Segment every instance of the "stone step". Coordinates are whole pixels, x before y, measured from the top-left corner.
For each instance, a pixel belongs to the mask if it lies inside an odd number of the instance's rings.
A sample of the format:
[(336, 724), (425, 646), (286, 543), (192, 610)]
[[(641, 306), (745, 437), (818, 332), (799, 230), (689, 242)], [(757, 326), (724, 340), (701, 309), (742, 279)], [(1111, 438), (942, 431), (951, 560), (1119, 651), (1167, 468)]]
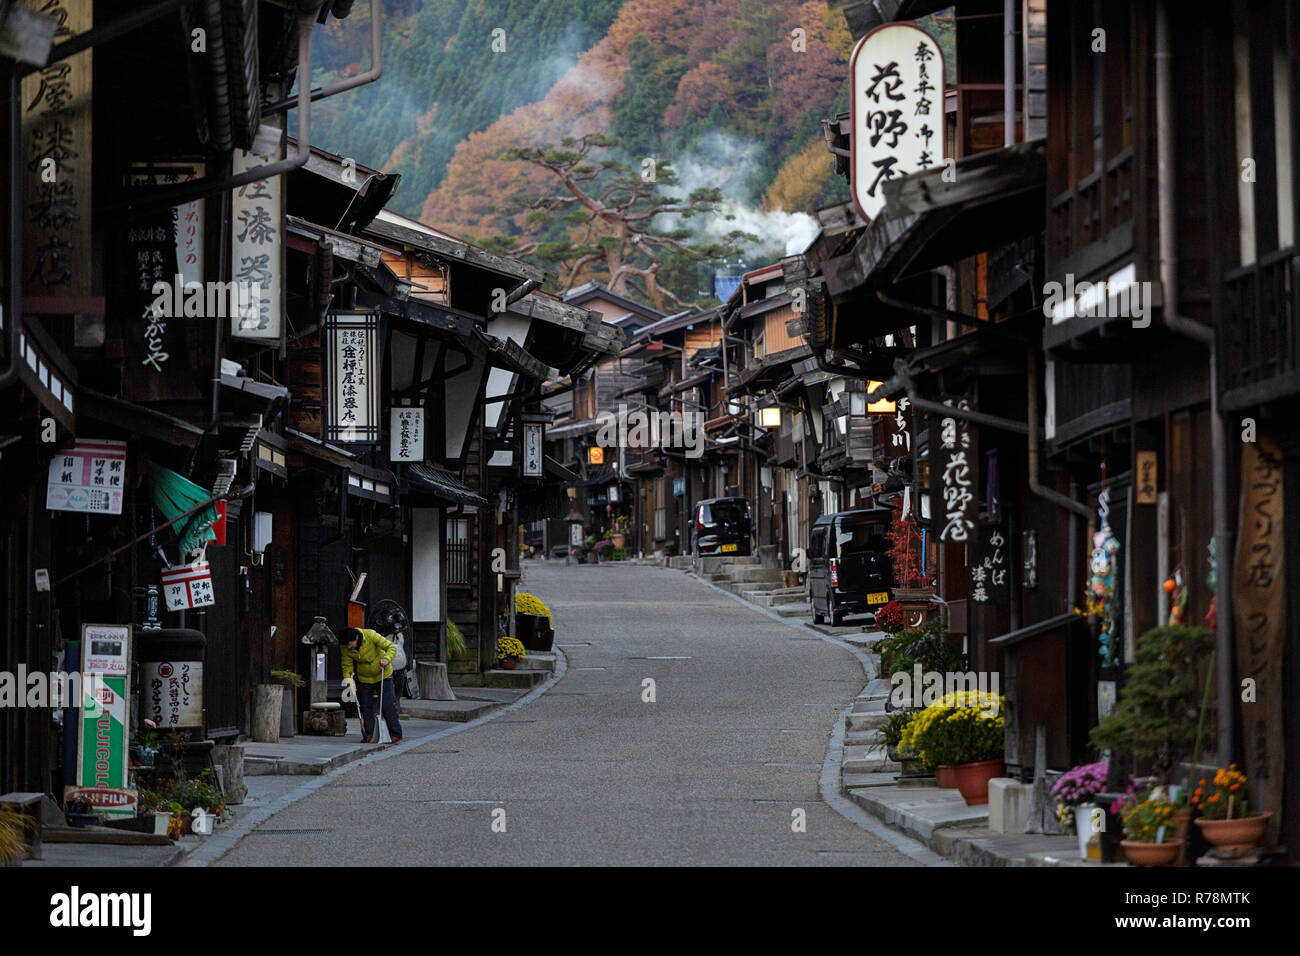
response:
[(547, 680), (551, 675), (549, 671), (526, 669), (521, 668), (516, 670), (492, 669), (483, 672), (483, 683), (485, 687), (512, 688), (531, 688)]
[[(504, 702), (476, 700), (459, 695), (456, 701), (404, 700), (400, 701), (402, 717), (457, 722), (469, 722), (504, 706)], [(462, 694), (464, 689), (456, 688), (458, 695)]]
[(553, 673), (556, 669), (556, 654), (552, 652), (528, 651), (520, 661), (521, 669), (545, 671)]
[(737, 583), (762, 582), (774, 582), (779, 588), (783, 579), (781, 570), (777, 568), (765, 568), (754, 565), (734, 568), (731, 572), (730, 577), (732, 581)]
[(845, 716), (845, 725), (846, 731), (859, 731), (878, 730), (884, 727), (888, 720), (888, 715), (881, 711), (879, 712), (857, 713), (851, 713)]
[(796, 604), (784, 604), (773, 607), (772, 610), (782, 618), (802, 618), (808, 620), (812, 620), (806, 605), (802, 603)]
[(854, 700), (852, 707), (852, 714), (887, 714), (884, 698), (874, 697), (865, 698), (859, 697)]
[(773, 589), (771, 590), (747, 590), (742, 592), (741, 596), (752, 603), (765, 607), (774, 607), (784, 605), (796, 604), (802, 606), (806, 604), (807, 599), (802, 589)]
[(841, 768), (841, 773), (870, 773), (901, 772), (901, 765), (894, 761), (889, 760), (883, 746), (845, 746)]
[(866, 730), (864, 731), (846, 731), (844, 738), (844, 744), (847, 746), (873, 746), (881, 743), (881, 735), (879, 730)]
[(888, 677), (879, 677), (872, 680), (858, 697), (857, 700), (875, 701), (888, 699), (892, 690), (892, 684)]
[(747, 566), (759, 566), (758, 556), (750, 556), (713, 556), (701, 557), (699, 561), (701, 574), (712, 574), (732, 567)]

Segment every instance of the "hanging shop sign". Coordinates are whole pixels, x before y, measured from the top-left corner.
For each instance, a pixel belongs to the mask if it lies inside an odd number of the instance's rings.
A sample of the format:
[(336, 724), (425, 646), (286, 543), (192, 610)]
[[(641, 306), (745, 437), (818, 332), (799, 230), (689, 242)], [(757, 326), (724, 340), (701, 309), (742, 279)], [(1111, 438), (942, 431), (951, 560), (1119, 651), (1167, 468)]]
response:
[[(244, 305), (231, 315), (231, 335), (239, 338), (263, 340), (280, 340), (282, 327), (281, 310), (283, 235), (281, 178), (277, 176), (249, 183), (233, 191), (231, 213), (231, 278)], [(277, 145), (270, 155), (260, 155), (239, 149), (234, 149), (233, 172), (237, 174), (281, 159), (281, 148)]]
[[(1255, 442), (1242, 443), (1241, 488), (1241, 514), (1234, 572), (1234, 611), (1238, 637), (1236, 656), (1237, 674), (1254, 680), (1253, 698), (1242, 703), (1243, 725), (1242, 742), (1246, 772), (1254, 785), (1252, 810), (1279, 812), (1282, 806), (1286, 748), (1283, 702), (1286, 696), (1284, 655), (1287, 638), (1285, 566), (1285, 503), (1282, 458), (1275, 441), (1261, 434)], [(1270, 839), (1276, 839), (1276, 822), (1270, 824)]]
[(142, 696), (144, 712), (160, 729), (203, 727), (203, 665), (201, 661), (187, 660), (183, 661), (150, 661), (141, 663)]
[(876, 217), (885, 204), (884, 182), (944, 163), (943, 106), (944, 60), (937, 42), (927, 33), (911, 23), (893, 23), (879, 27), (862, 38), (853, 51), (850, 62), (852, 136), (851, 141), (851, 175), (853, 200), (860, 214), (868, 221)]
[(390, 462), (424, 462), (424, 407), (391, 407), (390, 412)]
[(545, 425), (541, 422), (523, 422), (521, 427), (523, 451), (522, 458), (522, 477), (539, 478), (543, 477), (544, 459), (544, 437)]
[(970, 576), (971, 582), (970, 599), (973, 604), (986, 604), (1005, 605), (1009, 603), (1008, 554), (1007, 542), (1000, 528), (996, 525), (987, 527), (972, 549), (970, 561)]
[(47, 510), (116, 515), (121, 515), (125, 480), (126, 442), (111, 440), (82, 440), (70, 449), (60, 449), (51, 460), (48, 477), (46, 506)]
[(326, 440), (356, 443), (379, 441), (378, 404), (377, 336), (379, 317), (377, 312), (361, 311), (329, 312), (325, 326), (326, 382), (329, 390)]
[[(92, 121), (92, 51), (87, 49), (73, 56), (59, 60), (24, 78), (21, 84), (23, 181), (20, 187), (22, 216), (24, 297), (91, 295)], [(47, 0), (27, 5), (56, 18), (55, 44), (60, 44), (91, 30), (93, 0)]]
[(163, 589), (167, 607), (171, 611), (180, 611), (215, 605), (210, 566), (206, 561), (200, 561), (192, 565), (185, 565), (161, 571)]
[(673, 478), (672, 491), (674, 497), (682, 497), (685, 493), (685, 480), (681, 477)]
[(1137, 451), (1136, 460), (1137, 490), (1136, 499), (1138, 504), (1156, 504), (1158, 497), (1158, 479), (1157, 452), (1153, 450)]
[(897, 400), (890, 433), (891, 451), (902, 457), (910, 456), (912, 447), (910, 401), (905, 395)]
[(78, 729), (78, 743), (75, 785), (65, 789), (65, 797), (88, 799), (96, 811), (113, 816), (135, 816), (135, 790), (128, 790), (128, 766), (130, 678), (129, 667), (132, 630), (130, 625), (85, 624), (82, 628), (82, 701)]
[[(978, 509), (979, 469), (974, 463), (976, 456), (975, 443), (969, 421), (955, 416), (939, 414), (932, 417), (931, 444), (933, 464), (931, 468), (931, 494), (935, 498), (930, 512), (939, 529), (939, 539), (944, 542), (965, 543), (972, 541)], [(969, 411), (973, 403), (965, 397), (944, 399), (944, 405)]]

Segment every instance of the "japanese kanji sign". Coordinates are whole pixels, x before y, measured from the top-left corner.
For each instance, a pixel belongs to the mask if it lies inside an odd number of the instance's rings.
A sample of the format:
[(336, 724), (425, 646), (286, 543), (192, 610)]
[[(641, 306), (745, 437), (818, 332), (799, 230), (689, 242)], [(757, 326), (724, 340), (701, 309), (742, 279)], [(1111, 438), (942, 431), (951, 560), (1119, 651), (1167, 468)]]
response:
[(1235, 581), (1218, 581), (1218, 588), (1234, 587), (1237, 677), (1254, 681), (1253, 697), (1239, 705), (1242, 716), (1242, 745), (1246, 773), (1252, 784), (1252, 811), (1274, 811), (1269, 840), (1276, 840), (1277, 814), (1281, 809), (1285, 761), (1283, 659), (1287, 632), (1286, 603), (1283, 462), (1278, 447), (1272, 439), (1260, 434), (1255, 442), (1242, 442), (1241, 485), (1241, 508), (1235, 566)]
[[(92, 117), (92, 51), (88, 49), (66, 59), (59, 60), (24, 78), (21, 85), (23, 182), (20, 189), (23, 230), (23, 292), (29, 296), (83, 296), (91, 293)], [(93, 28), (92, 0), (29, 0), (23, 5), (56, 18), (55, 44), (63, 43)]]
[(75, 782), (81, 798), (90, 800), (97, 810), (112, 816), (135, 816), (135, 793), (128, 790), (128, 748), (130, 733), (129, 702), (131, 698), (129, 661), (132, 630), (130, 625), (85, 624), (82, 628), (83, 674), (81, 711), (79, 717)]
[(141, 663), (143, 711), (160, 729), (202, 726), (203, 706), (203, 663), (199, 661), (152, 661)]
[[(930, 477), (932, 503), (931, 514), (939, 533), (939, 539), (946, 542), (967, 543), (973, 540), (973, 531), (978, 510), (979, 472), (970, 422), (953, 415), (936, 415), (931, 417), (931, 456), (933, 460)], [(965, 398), (947, 398), (943, 403), (958, 409), (971, 409), (971, 402)]]
[(395, 406), (390, 409), (390, 462), (424, 462), (424, 408)]
[(48, 510), (118, 515), (122, 513), (123, 494), (125, 487), (126, 442), (111, 440), (82, 440), (71, 449), (59, 449), (51, 460), (48, 477), (46, 506)]
[(1138, 504), (1156, 504), (1158, 497), (1158, 463), (1157, 452), (1150, 450), (1137, 451), (1136, 462), (1137, 492), (1136, 499)]
[(851, 144), (852, 196), (860, 214), (867, 220), (874, 218), (885, 204), (882, 183), (944, 163), (943, 108), (944, 65), (942, 52), (933, 37), (913, 24), (891, 22), (868, 33), (857, 45), (850, 60), (852, 133)]
[(198, 608), (215, 604), (210, 567), (206, 561), (201, 561), (191, 565), (184, 565), (162, 571), (162, 586), (168, 610), (177, 611)]
[(1009, 551), (1005, 534), (999, 526), (993, 525), (986, 528), (970, 553), (970, 576), (971, 580), (970, 599), (973, 604), (1007, 604), (1009, 599)]
[[(240, 186), (232, 193), (231, 278), (240, 288), (256, 288), (252, 306), (244, 314), (231, 316), (231, 336), (250, 339), (277, 340), (281, 337), (281, 309), (283, 220), (281, 202), (281, 182), (277, 176)], [(238, 149), (234, 150), (233, 171), (237, 174), (278, 160), (280, 151), (279, 147), (272, 156), (261, 156)]]
[(328, 397), (328, 415), (326, 436), (328, 440), (357, 443), (377, 441), (380, 437), (378, 400), (377, 331), (379, 314), (370, 312), (333, 312), (328, 314), (325, 326)]

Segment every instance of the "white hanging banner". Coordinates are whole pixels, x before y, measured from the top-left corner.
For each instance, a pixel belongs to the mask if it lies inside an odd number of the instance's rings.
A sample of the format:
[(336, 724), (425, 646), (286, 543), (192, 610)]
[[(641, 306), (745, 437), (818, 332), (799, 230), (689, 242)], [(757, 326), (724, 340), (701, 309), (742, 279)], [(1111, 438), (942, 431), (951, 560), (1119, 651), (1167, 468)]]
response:
[(852, 97), (851, 174), (853, 199), (860, 214), (868, 221), (876, 217), (885, 204), (884, 182), (944, 163), (943, 89), (945, 72), (942, 52), (933, 37), (912, 23), (890, 23), (866, 34), (854, 49), (850, 62)]
[(326, 437), (329, 441), (360, 443), (376, 442), (381, 439), (379, 420), (377, 346), (379, 315), (374, 312), (330, 312), (325, 323), (326, 384), (329, 391)]
[(390, 462), (424, 462), (424, 407), (395, 407), (390, 408)]
[[(231, 317), (231, 336), (240, 338), (264, 340), (279, 340), (281, 336), (281, 312), (283, 220), (281, 201), (281, 179), (277, 176), (244, 185), (233, 191), (231, 213), (231, 277), (241, 305)], [(282, 151), (278, 146), (271, 155), (261, 156), (239, 149), (233, 151), (233, 172), (237, 174), (277, 161)]]
[(125, 480), (126, 444), (123, 440), (88, 440), (77, 441), (73, 448), (58, 450), (51, 460), (48, 473), (46, 506), (48, 510), (121, 515)]

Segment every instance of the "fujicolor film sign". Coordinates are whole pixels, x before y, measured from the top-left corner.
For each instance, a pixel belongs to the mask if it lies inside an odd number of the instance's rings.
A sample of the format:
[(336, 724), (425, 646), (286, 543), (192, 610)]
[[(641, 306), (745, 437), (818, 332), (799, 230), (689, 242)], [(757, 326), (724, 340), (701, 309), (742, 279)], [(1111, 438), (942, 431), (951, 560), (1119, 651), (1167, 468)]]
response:
[(97, 810), (111, 816), (134, 816), (135, 798), (127, 799), (128, 774), (129, 718), (128, 714), (131, 625), (86, 624), (82, 627), (83, 667), (83, 687), (79, 726), (76, 787), (80, 797), (90, 800)]

